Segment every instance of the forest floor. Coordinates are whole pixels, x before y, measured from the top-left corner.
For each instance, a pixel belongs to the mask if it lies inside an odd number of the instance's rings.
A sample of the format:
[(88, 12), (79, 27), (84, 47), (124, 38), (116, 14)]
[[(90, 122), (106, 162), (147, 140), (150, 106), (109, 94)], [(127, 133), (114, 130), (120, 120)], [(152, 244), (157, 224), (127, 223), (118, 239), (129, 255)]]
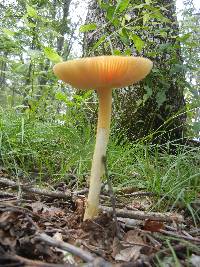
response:
[[(34, 266), (39, 267), (90, 266), (192, 266), (196, 267), (200, 266), (200, 228), (189, 212), (179, 202), (173, 212), (150, 212), (151, 203), (162, 197), (134, 188), (125, 188), (116, 192), (114, 199), (109, 190), (102, 189), (100, 213), (96, 219), (83, 222), (83, 217), (87, 190), (75, 191), (70, 191), (63, 182), (48, 190), (39, 188), (32, 185), (20, 182), (16, 183), (14, 179), (2, 168), (0, 174), (0, 266), (9, 267)], [(193, 203), (193, 209), (199, 210), (200, 198)]]

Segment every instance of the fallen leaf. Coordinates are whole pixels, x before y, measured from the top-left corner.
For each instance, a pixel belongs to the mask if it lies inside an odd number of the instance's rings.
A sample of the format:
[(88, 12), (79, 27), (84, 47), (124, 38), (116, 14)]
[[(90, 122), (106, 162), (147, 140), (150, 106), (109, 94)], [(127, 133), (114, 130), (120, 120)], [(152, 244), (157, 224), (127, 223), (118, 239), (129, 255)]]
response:
[[(137, 230), (130, 230), (125, 234), (124, 238), (120, 243), (120, 244), (116, 241), (114, 245), (113, 246), (113, 254), (112, 254), (113, 256), (115, 251), (116, 254), (114, 257), (116, 261), (123, 261), (128, 262), (132, 260), (136, 260), (139, 258), (141, 249), (146, 246), (144, 242), (140, 232)], [(116, 252), (118, 251), (118, 253), (117, 254)]]
[(34, 213), (36, 213), (41, 212), (44, 207), (45, 207), (47, 206), (43, 203), (39, 201), (36, 201), (32, 203), (28, 205), (31, 206), (32, 209)]
[(42, 213), (43, 214), (50, 217), (58, 216), (61, 217), (65, 215), (65, 213), (62, 209), (55, 207), (51, 206), (53, 207), (44, 206)]
[(124, 237), (124, 241), (129, 243), (130, 244), (145, 245), (145, 244), (141, 235), (141, 232), (137, 230), (131, 230), (127, 232)]
[(137, 246), (133, 245), (135, 246), (129, 247), (120, 251), (120, 253), (115, 256), (115, 260), (119, 261), (123, 261), (128, 262), (132, 260), (137, 260), (139, 258), (140, 254), (141, 246)]
[(158, 231), (164, 228), (164, 224), (163, 222), (155, 221), (154, 221), (147, 219), (145, 222), (144, 226), (143, 227), (144, 230), (154, 232), (160, 232)]
[(127, 204), (127, 208), (131, 209), (135, 210), (133, 209), (143, 210), (147, 210), (151, 207), (153, 202), (152, 201), (150, 197), (146, 196), (142, 197), (137, 198), (139, 199), (135, 198), (128, 206)]

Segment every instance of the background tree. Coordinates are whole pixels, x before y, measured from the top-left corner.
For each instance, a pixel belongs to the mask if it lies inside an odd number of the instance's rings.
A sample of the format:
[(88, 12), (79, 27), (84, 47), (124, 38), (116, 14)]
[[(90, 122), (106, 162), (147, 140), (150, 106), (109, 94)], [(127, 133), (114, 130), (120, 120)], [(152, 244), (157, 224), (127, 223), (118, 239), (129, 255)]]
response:
[(181, 35), (180, 35), (179, 39), (181, 43), (181, 49), (182, 55), (186, 70), (186, 76), (188, 83), (185, 92), (187, 104), (187, 122), (188, 126), (187, 128), (190, 134), (198, 138), (200, 131), (200, 78), (199, 80), (200, 74), (200, 40), (200, 13), (195, 8), (193, 1), (185, 1), (184, 5), (184, 9), (181, 13), (180, 24), (180, 31)]
[(19, 0), (12, 3), (4, 1), (0, 6), (0, 12), (1, 20), (0, 25), (2, 32), (0, 36), (1, 44), (0, 82), (1, 88), (2, 102), (7, 103), (6, 99), (12, 106), (22, 104), (26, 107), (37, 108), (41, 105), (43, 109), (48, 105), (48, 101), (52, 99), (53, 95), (53, 86), (55, 79), (52, 73), (52, 67), (53, 63), (60, 61), (62, 56), (66, 59), (70, 53), (72, 38), (74, 31), (74, 25), (71, 24), (69, 18), (69, 9), (71, 0), (66, 0), (58, 1), (54, 0), (50, 1), (42, 0), (38, 1), (32, 0), (29, 1)]
[(143, 82), (133, 88), (124, 89), (122, 93), (113, 95), (116, 97), (114, 110), (116, 122), (116, 131), (125, 132), (129, 139), (135, 139), (153, 135), (156, 142), (160, 141), (163, 142), (182, 138), (185, 128), (186, 115), (185, 114), (185, 103), (183, 93), (185, 86), (184, 67), (181, 55), (181, 50), (179, 38), (179, 32), (175, 9), (175, 3), (173, 0), (169, 1), (153, 1), (149, 0), (143, 1), (107, 1), (95, 1), (93, 0), (89, 2), (89, 9), (86, 21), (87, 26), (86, 30), (94, 30), (85, 33), (84, 44), (84, 54), (89, 55), (94, 54), (139, 55), (147, 57), (153, 60), (154, 64), (154, 68), (152, 74)]

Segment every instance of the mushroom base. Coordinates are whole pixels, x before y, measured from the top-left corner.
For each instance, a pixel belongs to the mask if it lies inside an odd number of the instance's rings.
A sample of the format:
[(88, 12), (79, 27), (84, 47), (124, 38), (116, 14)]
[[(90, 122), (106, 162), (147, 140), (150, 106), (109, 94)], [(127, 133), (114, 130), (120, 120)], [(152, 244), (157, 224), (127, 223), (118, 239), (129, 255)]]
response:
[(97, 134), (96, 139), (96, 143), (93, 158), (91, 171), (90, 182), (89, 191), (86, 208), (84, 216), (84, 220), (89, 219), (91, 219), (98, 215), (99, 198), (101, 189), (101, 178), (104, 173), (104, 169), (103, 158), (106, 154), (106, 149), (108, 141), (108, 130), (104, 128), (99, 128)]

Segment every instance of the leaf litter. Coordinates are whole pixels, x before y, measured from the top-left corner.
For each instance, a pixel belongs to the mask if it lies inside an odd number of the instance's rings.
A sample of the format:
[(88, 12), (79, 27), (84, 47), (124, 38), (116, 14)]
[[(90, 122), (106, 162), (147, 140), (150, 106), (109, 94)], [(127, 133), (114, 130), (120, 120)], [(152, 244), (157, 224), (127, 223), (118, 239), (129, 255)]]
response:
[[(62, 198), (56, 198), (56, 195), (51, 196), (50, 191), (48, 196), (40, 194), (36, 196), (24, 191), (19, 199), (13, 190), (12, 191), (0, 182), (3, 192), (7, 191), (7, 195), (0, 193), (0, 266), (8, 267), (19, 266), (53, 267), (76, 266), (134, 266), (156, 266), (160, 263), (164, 266), (192, 266), (196, 267), (200, 266), (200, 232), (198, 225), (194, 225), (190, 217), (185, 217), (183, 221), (162, 221), (149, 219), (117, 217), (117, 223), (120, 230), (120, 238), (116, 233), (116, 221), (113, 219), (112, 212), (102, 211), (98, 217), (93, 220), (83, 222), (83, 217), (85, 205), (85, 195), (67, 194), (66, 199)], [(139, 209), (148, 215), (148, 211), (144, 210), (145, 205), (133, 205), (133, 199), (128, 203), (119, 203), (124, 205), (124, 212), (129, 211), (132, 205), (134, 210)], [(149, 203), (152, 203), (152, 196), (149, 196)], [(177, 218), (173, 213), (171, 218)], [(147, 202), (147, 196), (145, 196), (145, 202)], [(183, 214), (184, 210), (178, 211)]]

